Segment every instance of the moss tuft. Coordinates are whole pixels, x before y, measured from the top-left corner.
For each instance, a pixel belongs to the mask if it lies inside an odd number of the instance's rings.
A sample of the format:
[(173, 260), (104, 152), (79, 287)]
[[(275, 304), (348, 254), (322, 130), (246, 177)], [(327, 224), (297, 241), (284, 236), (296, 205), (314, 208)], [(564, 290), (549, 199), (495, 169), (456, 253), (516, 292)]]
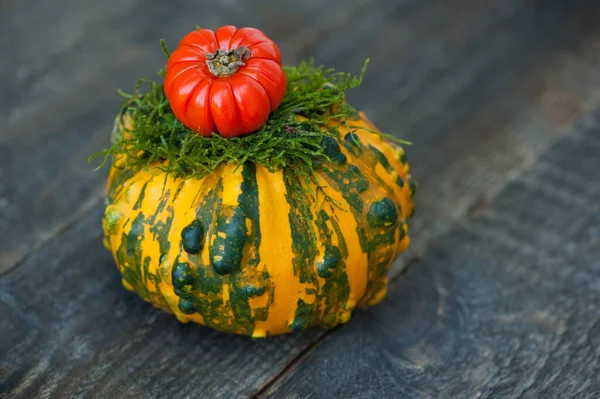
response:
[[(133, 94), (119, 92), (125, 99), (121, 113), (130, 112), (136, 122), (133, 128), (125, 134), (113, 136), (111, 147), (97, 153), (89, 158), (103, 157), (102, 167), (110, 157), (123, 160), (126, 168), (147, 168), (153, 166), (178, 177), (203, 177), (211, 173), (222, 163), (242, 165), (247, 160), (273, 171), (282, 170), (293, 177), (299, 186), (307, 186), (314, 177), (315, 168), (329, 161), (326, 144), (332, 139), (340, 141), (338, 129), (330, 127), (332, 120), (346, 121), (356, 116), (356, 110), (345, 101), (345, 91), (360, 86), (369, 60), (367, 60), (358, 76), (316, 66), (311, 62), (303, 62), (294, 67), (284, 66), (287, 79), (286, 94), (279, 108), (272, 112), (264, 126), (254, 133), (238, 138), (225, 138), (215, 133), (210, 137), (200, 136), (181, 123), (174, 115), (160, 83), (150, 80), (141, 80), (137, 85)], [(168, 55), (167, 47), (161, 42), (163, 50)], [(164, 78), (164, 69), (158, 75)]]

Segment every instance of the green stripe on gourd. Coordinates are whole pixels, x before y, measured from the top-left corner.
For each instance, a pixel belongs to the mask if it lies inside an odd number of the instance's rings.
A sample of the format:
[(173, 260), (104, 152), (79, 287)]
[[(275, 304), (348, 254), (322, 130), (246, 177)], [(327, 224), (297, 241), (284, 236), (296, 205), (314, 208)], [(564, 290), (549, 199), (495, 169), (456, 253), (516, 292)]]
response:
[(141, 263), (142, 259), (142, 252), (141, 247), (144, 237), (144, 215), (140, 212), (133, 221), (132, 220), (127, 231), (128, 222), (125, 222), (121, 238), (120, 245), (117, 251), (117, 258), (122, 268), (123, 279), (134, 288), (135, 292), (143, 298), (148, 299), (148, 294), (147, 289), (143, 283), (143, 280), (141, 275), (142, 267)]
[(147, 188), (149, 182), (148, 181), (143, 184), (143, 185), (137, 200), (136, 199), (136, 203), (134, 205), (133, 210), (136, 210), (140, 208), (145, 197), (146, 188)]
[[(203, 315), (206, 324), (214, 326), (221, 324), (217, 320), (222, 310), (218, 307), (223, 305), (221, 296), (223, 287), (223, 282), (221, 277), (215, 274), (210, 266), (204, 264), (201, 257), (197, 255), (192, 255), (196, 265), (190, 265), (192, 274), (194, 277), (189, 297), (184, 298), (183, 308), (187, 309), (187, 314), (191, 314), (192, 307), (198, 313)], [(203, 226), (210, 226), (213, 222), (214, 215), (216, 210), (220, 206), (223, 187), (221, 179), (219, 179), (217, 184), (210, 189), (201, 187), (201, 191), (195, 198), (199, 201), (193, 205), (196, 209), (196, 215), (195, 219)]]
[[(383, 233), (379, 232), (380, 228), (376, 226), (370, 226), (364, 215), (364, 201), (354, 181), (367, 181), (361, 171), (352, 164), (346, 168), (326, 169), (325, 174), (333, 188), (341, 193), (345, 201), (349, 204), (358, 224), (357, 230), (361, 247), (367, 254), (369, 267), (368, 272), (367, 286), (365, 297), (367, 301), (377, 294), (383, 284), (382, 280), (395, 252), (394, 223), (390, 224)], [(384, 224), (389, 223), (390, 219), (389, 209), (385, 206), (381, 208), (387, 212), (379, 214), (379, 206), (376, 206), (371, 217), (372, 221), (376, 219), (387, 220)], [(384, 204), (391, 200), (381, 199)], [(398, 214), (396, 210), (396, 218)]]
[[(265, 282), (249, 277), (260, 262), (259, 248), (261, 243), (260, 220), (258, 198), (258, 183), (256, 179), (256, 173), (255, 164), (247, 163), (242, 166), (242, 175), (241, 192), (238, 198), (238, 204), (237, 208), (243, 216), (243, 231), (245, 235), (241, 249), (245, 253), (244, 265), (248, 270), (244, 273), (238, 272), (232, 273), (231, 280), (230, 301), (237, 328), (249, 336), (254, 331), (254, 320), (252, 316), (252, 309), (249, 303), (251, 297), (264, 294), (265, 288)], [(248, 220), (250, 231), (248, 231), (246, 226)]]
[(240, 270), (247, 234), (246, 219), (239, 207), (229, 206), (223, 206), (218, 211), (214, 228), (211, 239), (211, 244), (209, 249), (209, 253), (211, 265), (214, 272), (220, 275), (226, 275)]
[(380, 150), (373, 146), (373, 145), (369, 144), (368, 148), (375, 157), (378, 162), (383, 166), (386, 171), (390, 172), (394, 171), (394, 170), (386, 156)]
[(339, 164), (347, 162), (347, 156), (341, 152), (340, 147), (338, 141), (333, 137), (327, 136), (323, 138), (322, 142), (324, 146), (325, 150), (325, 154), (329, 157), (330, 160)]
[[(292, 240), (292, 251), (294, 255), (292, 262), (294, 273), (302, 284), (314, 287), (318, 287), (318, 282), (314, 272), (314, 266), (315, 259), (318, 254), (317, 244), (310, 206), (303, 194), (297, 187), (296, 183), (288, 176), (284, 176), (284, 181), (286, 189), (286, 193), (285, 197), (290, 207), (289, 215), (288, 216), (290, 225)], [(296, 312), (295, 318), (290, 325), (290, 329), (294, 331), (313, 324), (313, 319), (312, 309), (309, 314), (307, 308), (313, 308), (314, 304), (308, 305), (304, 301), (298, 300), (304, 304), (301, 313)], [(300, 316), (302, 320), (298, 319)]]
[(153, 234), (154, 239), (158, 241), (161, 254), (165, 254), (169, 251), (171, 247), (171, 243), (169, 239), (169, 235), (173, 221), (174, 217), (174, 208), (170, 206), (166, 209), (167, 213), (166, 221), (162, 221), (155, 222), (155, 216), (159, 213), (155, 213), (155, 215), (149, 222), (151, 227), (149, 229)]
[[(338, 233), (339, 229), (334, 227), (338, 223), (332, 218), (322, 209), (318, 213), (315, 223), (319, 233), (319, 239), (325, 248), (325, 252), (322, 257), (317, 263), (317, 273), (326, 279), (324, 284), (320, 289), (320, 294), (317, 302), (325, 308), (319, 309), (319, 313), (323, 315), (322, 321), (320, 324), (326, 327), (332, 327), (339, 324), (344, 305), (348, 302), (350, 291), (349, 281), (347, 276), (345, 260), (348, 256), (348, 253), (344, 237)], [(337, 236), (338, 244), (336, 247), (333, 243), (333, 238), (334, 234)], [(328, 226), (328, 221), (332, 225), (333, 231)]]

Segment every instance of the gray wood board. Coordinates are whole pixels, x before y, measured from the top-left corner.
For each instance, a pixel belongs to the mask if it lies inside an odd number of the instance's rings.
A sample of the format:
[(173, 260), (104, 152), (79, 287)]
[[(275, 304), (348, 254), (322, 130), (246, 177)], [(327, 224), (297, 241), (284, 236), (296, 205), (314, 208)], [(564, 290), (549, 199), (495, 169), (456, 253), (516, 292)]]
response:
[[(22, 33), (29, 25), (39, 28), (38, 48), (19, 50), (18, 39), (0, 41), (0, 45), (15, 51), (19, 65), (34, 71), (17, 82), (5, 78), (2, 84), (11, 89), (12, 97), (1, 97), (0, 127), (0, 158), (2, 174), (0, 184), (3, 208), (0, 217), (0, 272), (14, 268), (0, 282), (0, 314), (0, 336), (9, 338), (0, 343), (0, 392), (9, 392), (9, 397), (66, 396), (154, 397), (243, 396), (260, 391), (286, 373), (290, 364), (323, 336), (321, 331), (257, 342), (214, 332), (199, 326), (182, 326), (123, 290), (109, 254), (101, 247), (99, 219), (104, 173), (94, 173), (85, 163), (86, 156), (106, 143), (117, 101), (113, 87), (128, 88), (137, 77), (150, 75), (164, 62), (156, 41), (163, 36), (173, 43), (192, 26), (203, 23), (212, 27), (227, 23), (262, 27), (278, 41), (289, 64), (314, 53), (317, 62), (356, 72), (367, 55), (373, 59), (365, 84), (348, 98), (383, 128), (413, 141), (408, 160), (421, 184), (418, 200), (419, 211), (411, 226), (414, 254), (423, 254), (430, 239), (443, 233), (470, 210), (498, 192), (509, 177), (528, 167), (560, 134), (570, 134), (573, 119), (600, 104), (595, 88), (600, 82), (599, 33), (594, 23), (598, 11), (587, 2), (461, 1), (461, 8), (443, 1), (378, 1), (344, 2), (261, 2), (261, 7), (249, 2), (225, 1), (209, 9), (197, 3), (182, 4), (173, 18), (164, 17), (173, 10), (161, 2), (62, 2), (46, 9), (61, 22), (51, 25), (27, 10), (27, 2), (6, 2), (0, 20)], [(11, 77), (17, 69), (0, 59), (0, 74)], [(81, 34), (69, 36), (67, 26), (79, 26)], [(406, 265), (402, 260), (395, 265), (394, 276)]]
[(492, 202), (437, 240), (428, 250), (425, 257), (394, 282), (387, 299), (379, 308), (359, 311), (351, 323), (332, 332), (269, 391), (273, 398), (321, 398), (340, 397), (363, 398), (598, 398), (600, 391), (600, 111), (583, 120), (575, 136), (560, 140), (526, 173), (512, 181)]

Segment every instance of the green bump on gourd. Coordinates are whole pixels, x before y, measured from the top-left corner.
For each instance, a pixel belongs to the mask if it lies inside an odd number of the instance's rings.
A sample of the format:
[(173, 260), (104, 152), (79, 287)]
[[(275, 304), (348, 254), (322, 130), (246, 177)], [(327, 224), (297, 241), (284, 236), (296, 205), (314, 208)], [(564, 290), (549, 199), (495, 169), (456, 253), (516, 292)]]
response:
[(401, 188), (405, 187), (404, 186), (404, 178), (403, 180), (402, 176), (398, 176), (396, 180), (396, 184)]
[(347, 159), (346, 155), (342, 153), (338, 141), (333, 137), (327, 136), (323, 138), (322, 143), (325, 148), (325, 153), (333, 162), (342, 163), (346, 163)]
[(325, 254), (322, 260), (318, 262), (317, 267), (317, 274), (322, 278), (328, 278), (332, 276), (334, 270), (338, 265), (341, 259), (341, 255), (339, 249), (331, 246), (327, 246), (326, 249)]
[(417, 189), (417, 185), (415, 181), (412, 177), (409, 177), (408, 182), (409, 187), (411, 191), (411, 195), (414, 196), (415, 194)]
[(324, 261), (318, 263), (317, 268), (317, 272), (318, 276), (325, 279), (331, 277), (333, 274), (333, 272)]
[(182, 230), (181, 235), (181, 240), (182, 246), (185, 251), (190, 254), (197, 254), (201, 252), (203, 247), (204, 237), (204, 229), (201, 222), (198, 220), (194, 220), (187, 226)]
[(116, 233), (118, 226), (120, 221), (123, 216), (123, 214), (117, 207), (113, 206), (108, 206), (105, 212), (105, 215), (103, 219), (103, 223), (106, 230), (110, 235)]
[(240, 270), (243, 253), (243, 250), (247, 236), (246, 217), (236, 207), (227, 207), (217, 216), (216, 223), (216, 231), (213, 242), (209, 250), (210, 260), (211, 265), (215, 273), (221, 275), (226, 275), (236, 270)]
[(172, 283), (174, 287), (179, 288), (183, 287), (187, 285), (191, 285), (194, 281), (191, 269), (187, 262), (178, 262), (173, 267), (171, 276), (172, 278)]
[(304, 330), (308, 328), (311, 324), (312, 315), (314, 310), (314, 304), (309, 304), (305, 302), (302, 299), (298, 299), (297, 306), (293, 322), (288, 326), (292, 332), (299, 332)]
[(367, 221), (371, 227), (389, 227), (393, 225), (397, 222), (398, 216), (398, 211), (395, 204), (391, 199), (386, 197), (378, 201), (372, 203), (370, 207), (369, 211), (367, 215)]
[(188, 299), (184, 298), (180, 298), (179, 300), (178, 307), (181, 312), (185, 314), (192, 314), (196, 312), (195, 305), (193, 301), (193, 300)]

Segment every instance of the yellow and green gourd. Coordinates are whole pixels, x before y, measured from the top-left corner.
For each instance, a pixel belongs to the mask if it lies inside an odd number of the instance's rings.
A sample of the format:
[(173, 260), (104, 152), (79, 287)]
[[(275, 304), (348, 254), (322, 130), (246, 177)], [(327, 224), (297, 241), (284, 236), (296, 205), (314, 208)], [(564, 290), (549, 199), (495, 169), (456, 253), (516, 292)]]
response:
[[(113, 156), (107, 186), (106, 209), (103, 220), (104, 244), (113, 255), (125, 288), (185, 323), (192, 321), (223, 331), (258, 338), (304, 330), (313, 326), (329, 328), (349, 321), (352, 311), (362, 305), (379, 303), (387, 292), (389, 266), (409, 245), (407, 220), (414, 211), (413, 196), (417, 185), (410, 175), (404, 149), (381, 134), (363, 113), (357, 112), (345, 101), (344, 90), (360, 85), (365, 68), (358, 78), (302, 63), (295, 67), (282, 67), (278, 47), (257, 29), (225, 26), (214, 32), (201, 28), (185, 36), (176, 50), (170, 54), (166, 70), (160, 71), (165, 83), (150, 82), (150, 92), (130, 95), (116, 119), (112, 148), (101, 153)], [(230, 68), (224, 73), (214, 65)]]
[[(304, 330), (312, 326), (333, 327), (350, 319), (351, 313), (358, 306), (377, 303), (385, 297), (388, 282), (386, 275), (393, 261), (409, 244), (406, 220), (412, 215), (415, 183), (411, 177), (403, 148), (385, 139), (361, 112), (339, 127), (339, 138), (328, 137), (324, 143), (329, 160), (316, 170), (320, 191), (334, 201), (323, 201), (306, 190), (298, 190), (282, 171), (271, 172), (257, 163), (223, 164), (204, 178), (176, 177), (161, 170), (159, 162), (147, 168), (130, 168), (117, 160), (111, 167), (107, 188), (107, 207), (103, 221), (105, 246), (111, 251), (122, 277), (123, 286), (164, 311), (174, 314), (179, 321), (200, 323), (222, 331), (259, 337)], [(126, 130), (135, 122), (131, 113), (124, 111), (117, 119), (117, 130)]]

